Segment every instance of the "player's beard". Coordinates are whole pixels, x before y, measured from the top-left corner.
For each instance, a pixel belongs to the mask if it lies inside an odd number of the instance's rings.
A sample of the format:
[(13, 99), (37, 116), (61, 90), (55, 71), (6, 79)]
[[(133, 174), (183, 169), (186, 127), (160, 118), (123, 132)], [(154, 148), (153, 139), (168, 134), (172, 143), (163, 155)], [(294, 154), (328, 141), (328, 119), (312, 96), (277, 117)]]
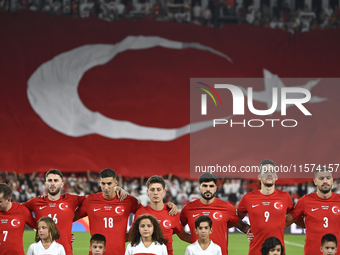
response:
[(274, 183), (263, 183), (264, 186), (269, 188), (270, 187), (274, 186)]
[(331, 184), (328, 189), (322, 189), (322, 185), (319, 189), (319, 191), (323, 193), (324, 194), (326, 194), (330, 192), (331, 190), (331, 186), (332, 188)]
[(49, 189), (48, 188), (48, 193), (53, 196), (57, 195), (60, 191), (61, 189), (62, 188), (58, 188), (53, 192)]
[(213, 193), (207, 192), (205, 193), (209, 193), (212, 195), (209, 197), (208, 198), (205, 194), (201, 193), (201, 196), (206, 200), (210, 200), (214, 198), (216, 193), (216, 192), (212, 194)]

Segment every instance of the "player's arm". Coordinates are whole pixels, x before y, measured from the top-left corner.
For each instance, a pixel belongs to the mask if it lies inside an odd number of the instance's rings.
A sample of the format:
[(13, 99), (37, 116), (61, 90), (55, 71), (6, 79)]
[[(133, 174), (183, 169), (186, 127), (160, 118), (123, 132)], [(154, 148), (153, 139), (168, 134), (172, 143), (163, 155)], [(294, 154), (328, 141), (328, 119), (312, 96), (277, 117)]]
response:
[(237, 215), (242, 219), (248, 214), (245, 213), (241, 213), (238, 211), (237, 210)]
[(239, 222), (233, 225), (232, 225), (228, 222), (227, 226), (228, 228), (232, 227), (236, 227), (237, 228), (242, 232), (246, 234), (248, 231), (249, 229), (250, 231), (250, 225), (245, 222), (241, 220)]
[(303, 220), (304, 219), (299, 219), (299, 220), (294, 217), (289, 213), (289, 215), (288, 213), (286, 217), (285, 228), (286, 228), (292, 224), (293, 223), (294, 223), (299, 226), (303, 228), (305, 228), (305, 224)]
[(117, 195), (117, 196), (120, 201), (124, 200), (127, 196), (128, 195), (126, 191), (120, 187), (118, 186), (115, 187), (115, 191)]
[(178, 237), (183, 241), (190, 243), (192, 243), (192, 239), (190, 234), (184, 231), (184, 229), (179, 233), (177, 233)]
[(175, 204), (171, 202), (167, 202), (167, 205), (169, 209), (170, 207), (169, 215), (172, 216), (177, 214), (178, 212), (178, 208)]

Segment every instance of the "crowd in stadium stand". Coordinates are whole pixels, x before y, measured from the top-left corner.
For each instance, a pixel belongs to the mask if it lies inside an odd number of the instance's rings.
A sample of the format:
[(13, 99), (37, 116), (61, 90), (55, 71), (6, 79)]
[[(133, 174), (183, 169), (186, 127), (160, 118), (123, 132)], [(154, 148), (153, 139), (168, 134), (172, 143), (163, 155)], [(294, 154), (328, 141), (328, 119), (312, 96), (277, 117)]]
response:
[(275, 1), (274, 6), (269, 5), (274, 1), (264, 0), (0, 0), (0, 12), (13, 12), (28, 9), (32, 11), (39, 11), (51, 15), (65, 15), (74, 17), (87, 18), (91, 16), (95, 16), (107, 21), (113, 21), (124, 18), (135, 19), (171, 20), (176, 22), (187, 23), (216, 27), (223, 27), (226, 23), (243, 24), (249, 24), (271, 28), (276, 28), (288, 31), (294, 34), (299, 31), (303, 32), (315, 29), (334, 28), (340, 26), (339, 9), (339, 0), (329, 0), (329, 6), (323, 6), (322, 1), (316, 6), (310, 6), (303, 0), (296, 0), (294, 6), (283, 0), (279, 0)]
[[(0, 183), (7, 183), (13, 191), (13, 201), (22, 203), (34, 197), (46, 194), (46, 189), (44, 183), (44, 173), (21, 174), (11, 173), (0, 173)], [(194, 181), (173, 176), (170, 174), (164, 178), (166, 182), (166, 195), (163, 202), (173, 201), (180, 209), (187, 203), (201, 197), (198, 189), (198, 181)], [(259, 182), (255, 180), (235, 179), (219, 179), (216, 196), (224, 201), (228, 201), (235, 207), (243, 195), (250, 191), (259, 189)], [(64, 192), (81, 195), (86, 195), (99, 192), (100, 188), (98, 184), (100, 174), (88, 171), (87, 173), (77, 173), (65, 174), (64, 179)], [(143, 205), (149, 204), (149, 198), (146, 192), (147, 189), (145, 185), (147, 178), (125, 178), (119, 175), (118, 180), (118, 185), (124, 189), (130, 194), (139, 199)], [(306, 183), (291, 185), (276, 185), (276, 189), (288, 192), (291, 196), (295, 204), (299, 198), (306, 194), (309, 194), (316, 191), (316, 188), (312, 181)], [(340, 193), (340, 183), (335, 178), (332, 189), (333, 192)]]

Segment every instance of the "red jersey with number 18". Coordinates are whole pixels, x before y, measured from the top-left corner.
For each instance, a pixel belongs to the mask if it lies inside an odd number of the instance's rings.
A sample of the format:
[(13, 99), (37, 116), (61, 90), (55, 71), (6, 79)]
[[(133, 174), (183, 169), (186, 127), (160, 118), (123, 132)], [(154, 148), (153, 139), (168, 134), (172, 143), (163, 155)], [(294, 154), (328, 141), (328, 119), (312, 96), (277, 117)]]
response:
[(290, 212), (293, 208), (293, 203), (290, 195), (286, 192), (275, 190), (271, 195), (263, 195), (259, 189), (248, 193), (243, 196), (238, 206), (237, 211), (242, 214), (248, 214), (251, 227), (251, 231), (254, 235), (254, 239), (249, 244), (249, 254), (254, 255), (262, 255), (261, 251), (262, 245), (267, 238), (273, 236), (277, 237), (284, 246), (284, 229), (286, 218), (286, 214)]
[(142, 208), (137, 211), (135, 215), (135, 221), (138, 216), (145, 214), (149, 214), (153, 216), (157, 219), (160, 224), (165, 239), (168, 239), (167, 247), (168, 255), (173, 255), (173, 249), (172, 244), (173, 240), (172, 237), (173, 233), (178, 233), (182, 232), (183, 228), (183, 227), (180, 221), (180, 217), (178, 213), (176, 215), (170, 216), (169, 213), (169, 208), (165, 204), (163, 209), (159, 211), (152, 209), (150, 205), (147, 206)]
[(304, 254), (322, 255), (322, 252), (320, 251), (321, 241), (323, 235), (330, 233), (335, 234), (339, 243), (340, 237), (340, 195), (333, 192), (331, 197), (327, 199), (322, 199), (315, 193), (311, 193), (299, 199), (294, 209), (291, 214), (294, 218), (299, 219), (304, 218), (305, 223), (306, 227), (306, 237), (304, 249)]
[(0, 211), (0, 255), (25, 255), (23, 245), (23, 233), (25, 229), (26, 222), (31, 228), (35, 228), (36, 223), (32, 215), (26, 207), (17, 203), (12, 202), (12, 207), (6, 212)]
[(100, 233), (106, 237), (106, 248), (105, 255), (124, 255), (125, 251), (125, 239), (127, 227), (127, 224), (130, 213), (134, 213), (143, 206), (138, 201), (135, 197), (128, 195), (127, 198), (121, 201), (116, 196), (112, 199), (105, 199), (102, 194), (102, 191), (88, 196), (84, 201), (81, 207), (77, 210), (78, 216), (83, 217), (88, 216), (91, 236), (94, 234)]
[(180, 214), (180, 219), (183, 226), (187, 224), (189, 225), (191, 233), (192, 240), (193, 244), (198, 238), (197, 234), (194, 232), (195, 226), (195, 221), (198, 216), (205, 215), (209, 216), (213, 222), (212, 226), (213, 230), (212, 234), (210, 235), (210, 239), (221, 247), (223, 255), (228, 255), (228, 233), (227, 224), (234, 225), (240, 221), (240, 219), (236, 213), (235, 208), (229, 203), (217, 198), (216, 198), (211, 204), (207, 205), (204, 204), (198, 199), (192, 202), (186, 204), (183, 208)]
[(59, 199), (54, 201), (51, 200), (47, 197), (42, 198), (40, 197), (33, 198), (25, 203), (24, 204), (29, 210), (34, 212), (37, 222), (42, 217), (46, 216), (51, 217), (54, 221), (60, 233), (60, 238), (56, 241), (64, 246), (65, 251), (67, 255), (72, 255), (72, 246), (71, 242), (72, 232), (72, 225), (75, 211), (80, 204), (85, 200), (85, 196), (72, 195), (67, 193), (68, 194), (61, 195)]

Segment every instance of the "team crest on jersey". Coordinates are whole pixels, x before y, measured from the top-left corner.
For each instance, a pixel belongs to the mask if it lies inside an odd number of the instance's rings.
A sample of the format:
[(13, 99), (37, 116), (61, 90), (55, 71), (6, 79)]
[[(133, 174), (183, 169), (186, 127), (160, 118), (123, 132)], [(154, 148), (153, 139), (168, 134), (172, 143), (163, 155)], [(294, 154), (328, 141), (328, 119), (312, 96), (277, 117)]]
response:
[(59, 209), (63, 211), (69, 210), (67, 209), (69, 208), (68, 204), (64, 203), (60, 203), (59, 205)]
[(212, 214), (212, 215), (214, 219), (218, 221), (222, 220), (223, 216), (223, 214), (219, 211), (217, 211)]
[(11, 224), (14, 228), (18, 228), (19, 227), (21, 223), (19, 219), (15, 218), (11, 220)]
[(332, 212), (336, 215), (339, 215), (340, 213), (340, 207), (336, 205), (337, 206), (333, 206), (332, 208)]
[(125, 214), (124, 213), (125, 209), (124, 206), (118, 206), (115, 208), (115, 212), (119, 215)]
[(167, 229), (170, 229), (172, 227), (172, 223), (171, 220), (167, 220), (169, 219), (163, 221), (163, 227)]
[(278, 201), (277, 200), (274, 204), (274, 208), (278, 210), (282, 210), (283, 209), (283, 205), (282, 202)]

